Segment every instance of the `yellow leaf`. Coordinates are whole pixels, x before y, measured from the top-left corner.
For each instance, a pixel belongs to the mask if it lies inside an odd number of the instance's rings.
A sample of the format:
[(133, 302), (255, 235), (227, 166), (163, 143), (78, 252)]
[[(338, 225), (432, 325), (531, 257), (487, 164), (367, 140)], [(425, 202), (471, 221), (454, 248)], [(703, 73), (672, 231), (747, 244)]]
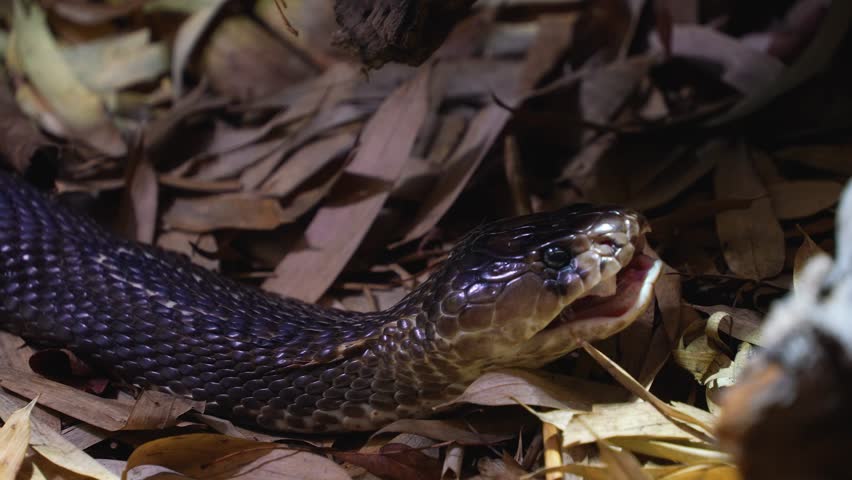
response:
[(48, 27), (43, 10), (34, 2), (26, 2), (28, 7), (24, 6), (24, 0), (16, 0), (14, 4), (14, 29), (16, 54), (28, 79), (62, 122), (75, 136), (101, 152), (113, 156), (120, 156), (126, 153), (127, 149), (117, 128), (107, 115), (101, 99), (81, 83), (64, 59)]

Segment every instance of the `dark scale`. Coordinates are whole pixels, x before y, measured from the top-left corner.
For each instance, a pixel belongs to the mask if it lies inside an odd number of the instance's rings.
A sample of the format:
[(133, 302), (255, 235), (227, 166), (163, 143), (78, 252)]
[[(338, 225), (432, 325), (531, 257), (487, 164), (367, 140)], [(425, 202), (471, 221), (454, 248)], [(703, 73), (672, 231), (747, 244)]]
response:
[[(603, 225), (636, 230), (635, 217), (616, 210), (583, 208), (558, 215), (545, 214), (491, 224), (471, 233), (453, 252), (447, 264), (399, 304), (383, 312), (365, 314), (325, 308), (270, 294), (235, 282), (191, 263), (183, 256), (119, 238), (18, 179), (0, 171), (0, 328), (20, 335), (38, 345), (67, 347), (128, 382), (206, 401), (208, 411), (253, 428), (309, 431), (360, 430), (376, 428), (401, 416), (427, 416), (432, 406), (457, 394), (488, 365), (512, 365), (512, 358), (476, 358), (477, 349), (455, 348), (457, 338), (471, 343), (478, 335), (488, 337), (498, 318), (495, 308), (522, 280), (533, 285), (522, 294), (538, 296), (545, 285), (578, 275), (569, 248), (578, 233)], [(547, 252), (548, 269), (539, 268), (543, 247), (556, 242)], [(511, 353), (513, 339), (507, 338), (501, 348)], [(529, 311), (510, 321), (528, 321)]]

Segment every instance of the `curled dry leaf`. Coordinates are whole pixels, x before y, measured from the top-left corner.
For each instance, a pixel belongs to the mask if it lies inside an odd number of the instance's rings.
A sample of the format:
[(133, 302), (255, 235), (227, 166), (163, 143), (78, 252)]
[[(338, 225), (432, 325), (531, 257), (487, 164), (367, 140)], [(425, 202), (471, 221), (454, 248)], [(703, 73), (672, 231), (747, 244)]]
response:
[(350, 478), (342, 468), (329, 459), (309, 452), (296, 450), (274, 443), (265, 443), (213, 434), (191, 434), (164, 438), (146, 443), (134, 450), (127, 462), (127, 472), (143, 465), (154, 465), (170, 469), (192, 478), (218, 480), (235, 478), (243, 480), (260, 479), (290, 479), (319, 478), (333, 480), (346, 480)]
[(715, 334), (718, 338), (718, 332), (724, 333), (741, 341), (748, 342), (755, 345), (762, 345), (759, 337), (762, 324), (762, 320), (759, 314), (753, 310), (742, 308), (732, 307), (725, 305), (702, 306), (698, 305), (691, 305), (695, 309), (711, 316), (722, 311), (725, 314), (714, 327)]
[(729, 155), (722, 158), (715, 172), (714, 184), (717, 198), (732, 198), (755, 199), (749, 208), (719, 213), (716, 217), (716, 226), (726, 262), (731, 270), (742, 277), (757, 280), (775, 276), (783, 269), (785, 257), (784, 233), (775, 215), (770, 199), (766, 198), (767, 192), (745, 154), (743, 145), (739, 143), (739, 147), (730, 148)]
[(202, 54), (202, 68), (214, 88), (225, 96), (246, 100), (267, 96), (280, 90), (285, 86), (304, 79), (313, 73), (313, 69), (308, 67), (303, 60), (277, 38), (247, 16), (232, 16), (224, 20), (212, 31)]
[(30, 414), (36, 403), (35, 399), (24, 407), (3, 418), (5, 423), (0, 429), (0, 478), (9, 479), (15, 478), (25, 458), (30, 441)]
[(21, 0), (15, 0), (14, 11), (15, 54), (22, 67), (24, 73), (43, 99), (49, 104), (52, 111), (63, 124), (76, 138), (107, 155), (116, 156), (124, 155), (127, 150), (119, 131), (108, 116), (101, 99), (80, 82), (62, 56), (54, 38), (50, 33), (44, 13), (36, 3), (30, 3), (26, 8)]

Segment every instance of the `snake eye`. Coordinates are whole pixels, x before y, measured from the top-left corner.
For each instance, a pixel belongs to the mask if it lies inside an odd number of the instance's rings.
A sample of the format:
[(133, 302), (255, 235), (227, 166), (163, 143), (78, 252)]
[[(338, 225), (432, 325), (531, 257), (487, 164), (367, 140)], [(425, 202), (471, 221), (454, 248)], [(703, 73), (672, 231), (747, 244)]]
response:
[(562, 248), (556, 246), (546, 247), (543, 257), (544, 263), (549, 267), (558, 269), (567, 265), (571, 261), (571, 256)]

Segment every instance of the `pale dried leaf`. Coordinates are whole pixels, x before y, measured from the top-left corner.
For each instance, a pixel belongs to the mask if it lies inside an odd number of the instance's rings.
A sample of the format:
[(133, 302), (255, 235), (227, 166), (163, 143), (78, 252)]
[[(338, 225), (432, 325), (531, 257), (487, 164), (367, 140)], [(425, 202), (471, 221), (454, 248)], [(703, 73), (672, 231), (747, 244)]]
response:
[(804, 270), (805, 266), (813, 257), (828, 254), (823, 249), (819, 247), (807, 233), (803, 231), (802, 234), (804, 238), (803, 242), (797, 250), (794, 258), (793, 275), (793, 290), (801, 290), (802, 273)]
[[(113, 480), (118, 478), (100, 463), (67, 440), (57, 431), (42, 423), (36, 418), (30, 418), (31, 436), (29, 442), (33, 449), (39, 453), (45, 460), (58, 467), (85, 477), (100, 480)], [(20, 408), (26, 403), (22, 400), (13, 399)], [(29, 405), (35, 404), (34, 399)]]
[(27, 398), (34, 398), (39, 395), (39, 403), (52, 409), (109, 431), (117, 431), (124, 427), (132, 409), (132, 405), (116, 400), (105, 399), (47, 379), (33, 373), (28, 373), (12, 370), (0, 370), (0, 386)]
[(516, 405), (520, 402), (526, 405), (562, 409), (587, 409), (589, 405), (599, 402), (611, 401), (624, 398), (624, 392), (617, 388), (572, 377), (515, 369), (505, 369), (485, 373), (470, 385), (460, 396), (435, 408), (442, 409), (463, 403), (469, 403), (490, 406)]
[[(595, 405), (592, 412), (579, 415), (562, 430), (563, 448), (569, 448), (579, 445), (593, 443), (599, 438), (606, 439), (617, 437), (641, 437), (665, 439), (676, 439), (684, 441), (696, 441), (695, 437), (675, 425), (655, 408), (647, 402), (635, 402), (622, 404), (605, 404)], [(712, 421), (712, 416), (706, 419)], [(582, 418), (582, 422), (575, 421)]]
[(652, 478), (647, 472), (643, 471), (640, 463), (636, 457), (629, 452), (615, 448), (611, 444), (604, 440), (598, 440), (598, 445), (601, 459), (606, 466), (611, 479), (616, 480), (648, 480)]
[(23, 462), (27, 452), (31, 436), (30, 414), (36, 403), (35, 399), (24, 407), (14, 411), (11, 415), (3, 416), (4, 424), (0, 429), (0, 478), (7, 479), (15, 478)]

